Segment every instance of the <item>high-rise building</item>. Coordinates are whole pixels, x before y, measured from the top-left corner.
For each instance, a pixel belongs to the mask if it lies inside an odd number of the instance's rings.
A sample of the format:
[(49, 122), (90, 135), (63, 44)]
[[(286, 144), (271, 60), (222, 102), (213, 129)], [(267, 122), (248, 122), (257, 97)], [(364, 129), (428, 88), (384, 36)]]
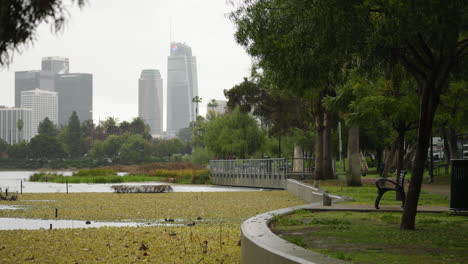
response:
[(150, 133), (153, 135), (161, 135), (163, 131), (163, 81), (160, 74), (159, 70), (148, 69), (142, 71), (139, 81), (139, 116), (144, 122), (150, 126)]
[(40, 88), (40, 71), (19, 71), (15, 72), (15, 107), (19, 108), (21, 105), (21, 92), (24, 91), (32, 90)]
[(73, 73), (71, 74), (62, 74), (56, 75), (55, 84), (59, 99), (59, 104), (58, 108), (59, 114), (59, 125), (67, 125), (70, 117), (75, 110), (80, 121), (81, 122), (93, 119), (93, 74), (77, 73)]
[(58, 74), (69, 74), (69, 59), (60, 57), (44, 57), (42, 59), (40, 77), (40, 90), (55, 91), (55, 76)]
[(38, 129), (39, 123), (43, 121), (47, 116), (54, 124), (58, 125), (58, 97), (56, 92), (46, 91), (38, 89), (33, 90), (21, 92), (21, 108), (26, 108), (32, 110), (32, 119), (31, 123), (32, 127), (32, 137), (38, 134)]
[(169, 135), (175, 135), (180, 129), (188, 127), (191, 121), (194, 121), (196, 117), (196, 104), (192, 101), (194, 97), (198, 96), (198, 85), (197, 74), (196, 57), (192, 55), (192, 50), (187, 44), (172, 42), (170, 46), (170, 55), (168, 59), (167, 96), (167, 131)]
[(207, 113), (210, 111), (212, 111), (219, 114), (223, 114), (226, 112), (227, 108), (227, 101), (223, 100), (216, 100), (208, 102), (207, 107)]
[(14, 108), (9, 108), (0, 106), (0, 138), (4, 140), (9, 144), (15, 144), (22, 141), (29, 141), (32, 136), (32, 109)]

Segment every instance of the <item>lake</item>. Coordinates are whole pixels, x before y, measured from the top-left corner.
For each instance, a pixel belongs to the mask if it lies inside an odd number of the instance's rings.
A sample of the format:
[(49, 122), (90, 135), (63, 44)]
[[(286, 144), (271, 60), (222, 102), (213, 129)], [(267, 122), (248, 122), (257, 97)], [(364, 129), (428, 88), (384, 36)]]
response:
[[(0, 171), (0, 187), (4, 192), (4, 188), (8, 188), (10, 192), (20, 192), (21, 181), (23, 181), (23, 193), (66, 193), (66, 184), (59, 183), (39, 182), (29, 182), (29, 176), (30, 176), (38, 171)], [(258, 188), (237, 187), (206, 185), (188, 185), (170, 184), (175, 192), (227, 192), (250, 191), (258, 191), (263, 190)], [(168, 183), (156, 182), (142, 182), (138, 183), (124, 183), (102, 184), (68, 184), (68, 191), (71, 193), (94, 192), (114, 192), (111, 188), (112, 185), (151, 185), (166, 184)], [(59, 171), (56, 173), (60, 173), (66, 176), (71, 176), (72, 172), (70, 171)], [(119, 173), (122, 175), (126, 173)]]

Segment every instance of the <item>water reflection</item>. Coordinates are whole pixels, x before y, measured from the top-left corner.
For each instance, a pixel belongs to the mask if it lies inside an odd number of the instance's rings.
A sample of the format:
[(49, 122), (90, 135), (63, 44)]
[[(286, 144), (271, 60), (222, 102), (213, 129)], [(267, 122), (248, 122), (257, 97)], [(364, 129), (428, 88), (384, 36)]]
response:
[(155, 222), (144, 223), (132, 222), (96, 222), (92, 221), (88, 222), (81, 220), (52, 220), (34, 219), (12, 218), (0, 218), (0, 230), (29, 230), (46, 229), (50, 229), (50, 225), (52, 225), (52, 229), (80, 228), (97, 228), (106, 226), (111, 227), (137, 227), (160, 226), (184, 226), (184, 224), (171, 223)]
[[(0, 171), (0, 187), (5, 188), (9, 188), (9, 192), (21, 192), (21, 180), (22, 182), (22, 189), (23, 193), (64, 193), (67, 191), (66, 184), (59, 183), (39, 182), (29, 182), (28, 180), (30, 175), (36, 173), (36, 171)], [(179, 185), (171, 184), (171, 185), (175, 192), (227, 192), (250, 191), (259, 191), (260, 189), (256, 188), (221, 186), (197, 185)], [(94, 192), (113, 192), (111, 186), (116, 184), (68, 184), (68, 191), (71, 193)], [(144, 182), (142, 183), (117, 183), (120, 185), (146, 185), (165, 184), (167, 183), (155, 182)], [(56, 172), (69, 176), (74, 172), (68, 171), (59, 171)], [(122, 176), (125, 173), (121, 173)]]

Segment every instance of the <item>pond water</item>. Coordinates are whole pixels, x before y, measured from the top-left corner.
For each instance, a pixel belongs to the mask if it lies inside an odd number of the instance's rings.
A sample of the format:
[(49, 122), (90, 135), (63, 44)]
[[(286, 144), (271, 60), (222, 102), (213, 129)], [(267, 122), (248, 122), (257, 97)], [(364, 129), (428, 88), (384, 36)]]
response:
[[(28, 182), (29, 177), (37, 171), (0, 171), (0, 187), (4, 192), (4, 188), (8, 188), (10, 192), (20, 192), (21, 181), (22, 181), (23, 193), (66, 193), (66, 184), (58, 183)], [(258, 191), (263, 190), (256, 188), (220, 186), (204, 185), (184, 185), (170, 184), (175, 192), (227, 192), (250, 191)], [(137, 183), (125, 183), (103, 184), (68, 184), (68, 190), (70, 193), (91, 192), (114, 192), (111, 188), (112, 185), (145, 185), (166, 184), (168, 183), (156, 182), (141, 182)], [(64, 175), (69, 176), (73, 173), (70, 171), (60, 171), (56, 172)], [(121, 173), (122, 175), (126, 173)]]
[(13, 218), (0, 218), (0, 230), (29, 230), (46, 229), (50, 229), (51, 224), (53, 229), (76, 228), (97, 228), (106, 226), (111, 227), (137, 227), (160, 226), (184, 226), (184, 224), (171, 223), (157, 222), (141, 223), (135, 222), (96, 222), (92, 221), (87, 224), (86, 221), (80, 220), (53, 220), (35, 219)]

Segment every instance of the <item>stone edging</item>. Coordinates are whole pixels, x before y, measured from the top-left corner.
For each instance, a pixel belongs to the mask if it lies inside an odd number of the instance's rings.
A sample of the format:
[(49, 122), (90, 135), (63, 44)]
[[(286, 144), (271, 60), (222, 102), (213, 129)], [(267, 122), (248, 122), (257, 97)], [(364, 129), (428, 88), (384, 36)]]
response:
[[(314, 209), (314, 207), (320, 206), (323, 194), (317, 189), (313, 187), (294, 180), (288, 180), (288, 190), (303, 199), (309, 202), (314, 201), (315, 203), (306, 205), (281, 209), (258, 215), (246, 220), (241, 227), (241, 263), (246, 264), (284, 264), (288, 263), (313, 264), (344, 264), (346, 262), (305, 249), (280, 238), (273, 233), (269, 227), (270, 223), (275, 216), (282, 216), (293, 213), (294, 211), (302, 209)], [(329, 195), (337, 202), (342, 201), (341, 197)]]

